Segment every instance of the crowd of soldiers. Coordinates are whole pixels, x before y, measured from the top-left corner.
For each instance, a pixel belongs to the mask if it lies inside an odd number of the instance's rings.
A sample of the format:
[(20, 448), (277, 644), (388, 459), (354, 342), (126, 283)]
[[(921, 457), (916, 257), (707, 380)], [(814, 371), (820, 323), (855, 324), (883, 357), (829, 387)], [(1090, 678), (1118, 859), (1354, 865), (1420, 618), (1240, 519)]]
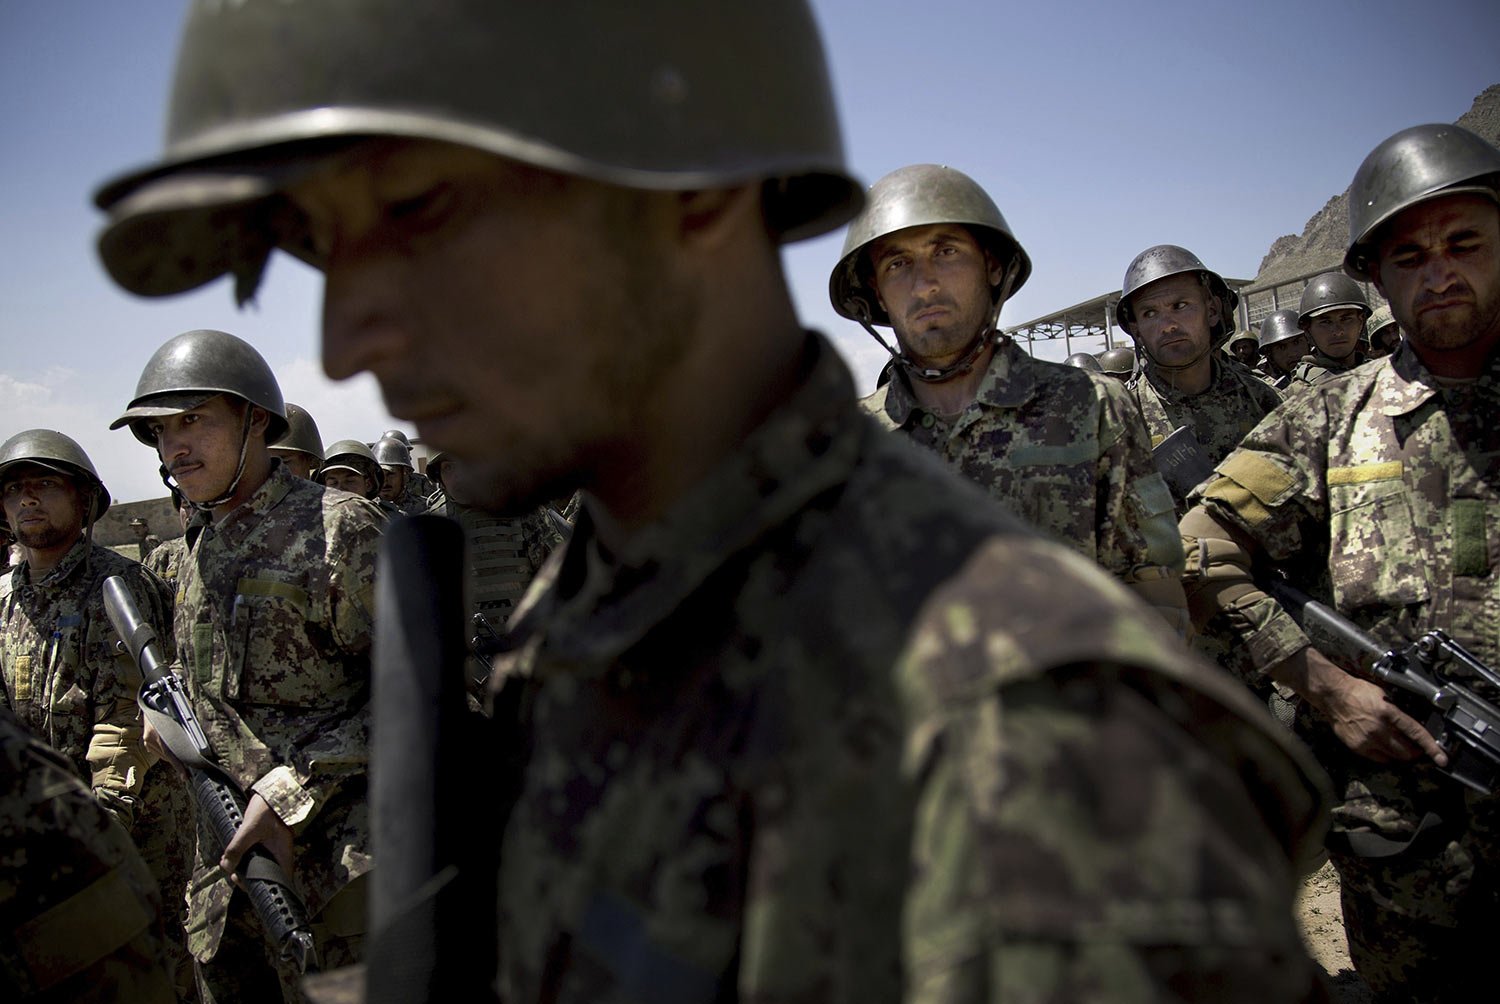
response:
[[(1356, 662), (1319, 649), (1272, 592), (1284, 580), (1331, 604), (1389, 648), (1440, 628), (1495, 666), (1500, 526), (1500, 276), (1500, 149), (1457, 126), (1414, 126), (1376, 146), (1355, 173), (1344, 268), (1310, 281), (1299, 307), (1234, 336), (1235, 291), (1185, 247), (1151, 245), (1126, 266), (1116, 317), (1135, 345), (1061, 365), (1033, 359), (999, 330), (998, 317), (1033, 265), (990, 194), (955, 168), (916, 163), (861, 189), (846, 168), (822, 49), (803, 1), (722, 8), (711, 35), (664, 30), (675, 2), (598, 6), (589, 29), (663, 71), (639, 92), (590, 77), (539, 91), (563, 36), (554, 6), (460, 3), (461, 13), (414, 17), (393, 0), (363, 0), (362, 31), (322, 7), (196, 4), (186, 27), (164, 160), (102, 188), (104, 267), (130, 292), (168, 296), (229, 273), (243, 302), (279, 247), (324, 272), (323, 360), (331, 377), (373, 371), (391, 409), (438, 449), (422, 479), (401, 433), (327, 446), (253, 347), (225, 331), (186, 331), (157, 348), (115, 424), (153, 452), (186, 531), (130, 560), (91, 541), (111, 497), (78, 443), (56, 430), (21, 431), (0, 446), (0, 496), (20, 560), (0, 582), (2, 946), (7, 1000), (229, 1001), (358, 999), (413, 999), (600, 1001), (1326, 1000), (1292, 914), (1297, 883), (1326, 851), (1338, 870), (1352, 961), (1380, 1001), (1458, 1000), (1483, 982), (1488, 918), (1497, 905), (1495, 796), (1455, 780), (1420, 700), (1385, 689)], [(370, 730), (376, 554), (391, 519), (421, 512), (457, 520), (471, 553), (468, 604), (498, 635), (475, 705), (495, 748), (478, 750), (468, 797), (501, 803), (471, 840), (490, 854), (495, 951), (476, 985), (429, 972), (426, 993), (375, 980), (407, 946), (371, 929), (370, 759), (403, 756)], [(179, 739), (137, 704), (143, 672), (118, 646), (99, 583), (120, 575), (158, 638), (223, 772), (245, 796), (244, 820), (221, 847), (193, 820)], [(829, 298), (890, 353), (874, 393), (862, 399), (829, 340), (798, 325), (776, 250), (848, 223)], [(255, 848), (293, 879), (324, 976), (309, 978), (273, 947), (243, 892)], [(1359, 281), (1390, 302), (1375, 319)]]

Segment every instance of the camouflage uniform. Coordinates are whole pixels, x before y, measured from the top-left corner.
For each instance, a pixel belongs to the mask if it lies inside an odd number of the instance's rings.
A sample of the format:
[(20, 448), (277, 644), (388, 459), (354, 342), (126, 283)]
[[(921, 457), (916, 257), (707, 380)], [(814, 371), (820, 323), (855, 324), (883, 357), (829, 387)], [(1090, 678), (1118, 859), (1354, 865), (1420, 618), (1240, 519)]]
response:
[(1180, 574), (1182, 557), (1170, 493), (1151, 459), (1139, 415), (1118, 381), (1032, 358), (1008, 338), (1000, 338), (973, 403), (951, 424), (918, 404), (904, 371), (860, 403), (880, 424), (937, 453), (944, 462), (1042, 530), (1127, 582), (1153, 566)]
[(419, 514), (429, 509), (428, 493), (419, 492), (413, 482), (414, 473), (408, 473), (406, 484), (402, 493), (394, 499), (387, 502), (394, 510), (390, 516)]
[(434, 511), (453, 519), (463, 527), (468, 549), (470, 616), (481, 613), (496, 631), (503, 630), (517, 604), (551, 551), (561, 541), (542, 508), (521, 517), (504, 517), (459, 504), (445, 497), (440, 508)]
[(1336, 360), (1316, 350), (1301, 359), (1294, 368), (1292, 374), (1292, 383), (1299, 385), (1316, 385), (1327, 381), (1364, 363), (1369, 358), (1361, 349), (1357, 349), (1341, 360)]
[[(1191, 429), (1210, 465), (1222, 460), (1261, 419), (1281, 402), (1281, 395), (1236, 361), (1213, 353), (1211, 383), (1204, 392), (1190, 396), (1177, 392), (1149, 360), (1128, 386), (1145, 420), (1153, 449), (1181, 426)], [(1186, 509), (1186, 498), (1176, 498), (1179, 514)]]
[(176, 998), (168, 973), (160, 924), (161, 897), (156, 884), (122, 827), (78, 779), (66, 758), (36, 739), (6, 709), (0, 709), (0, 997), (9, 1002), (72, 1004), (173, 1004)]
[(519, 649), (497, 659), (496, 727), (519, 737), (527, 755), (500, 853), (500, 998), (560, 1001), (688, 1000), (961, 1002), (1006, 999), (1160, 1000), (1181, 987), (1212, 987), (1215, 1000), (1299, 999), (1316, 986), (1290, 914), (1295, 879), (1285, 849), (1319, 837), (1315, 770), (1234, 682), (1185, 655), (1174, 637), (1088, 561), (1036, 536), (979, 491), (861, 417), (848, 374), (827, 342), (815, 339), (801, 387), (662, 520), (621, 543), (587, 506), (565, 551), (547, 564), (513, 623)]
[[(284, 465), (275, 464), (267, 481), (245, 502), (217, 521), (188, 528), (193, 559), (181, 568), (175, 619), (180, 673), (218, 761), (246, 790), (260, 794), (295, 833), (295, 880), (314, 921), (320, 957), (327, 967), (354, 961), (359, 949), (362, 917), (354, 910), (355, 930), (320, 915), (332, 898), (370, 868), (367, 782), (371, 623), (375, 558), (382, 519), (370, 502), (293, 476)], [(218, 1000), (258, 999), (238, 981), (266, 946), (242, 896), (230, 911), (232, 886), (214, 862), (204, 862), (201, 843), (189, 901), (189, 948), (204, 967), (200, 971)]]
[[(1478, 383), (1444, 390), (1404, 343), (1394, 355), (1295, 395), (1217, 468), (1221, 477), (1204, 488), (1202, 504), (1216, 519), (1247, 534), (1269, 562), (1382, 641), (1394, 645), (1440, 627), (1491, 666), (1500, 665), (1500, 596), (1495, 577), (1500, 555), (1500, 445), (1500, 360), (1492, 358)], [(1425, 761), (1384, 765), (1352, 753), (1303, 703), (1297, 724), (1335, 780), (1344, 802), (1334, 811), (1333, 859), (1342, 877), (1346, 924), (1355, 965), (1374, 989), (1401, 997), (1446, 986), (1452, 992), (1487, 969), (1497, 892), (1494, 864), (1500, 857), (1500, 799), (1478, 797)], [(1194, 617), (1233, 640), (1246, 658), (1238, 670), (1251, 680), (1307, 644), (1306, 636), (1282, 609), (1252, 586), (1242, 568), (1214, 563), (1212, 549), (1189, 539), (1189, 592), (1204, 604)], [(1344, 835), (1358, 832), (1386, 839), (1394, 856), (1377, 858), (1354, 855)], [(1499, 696), (1481, 682), (1476, 687), (1493, 701)], [(1440, 822), (1421, 827), (1429, 812)], [(1408, 705), (1420, 722), (1426, 713)]]
[(187, 559), (188, 553), (186, 536), (167, 540), (153, 550), (148, 560), (144, 562), (145, 566), (175, 590), (182, 563)]
[(32, 582), (28, 563), (23, 561), (0, 585), (0, 667), (5, 702), (26, 725), (69, 760), (81, 776), (89, 778), (99, 802), (127, 828), (164, 895), (170, 962), (184, 992), (191, 986), (191, 970), (184, 946), (184, 897), (190, 873), (192, 810), (187, 788), (168, 764), (155, 762), (142, 743), (140, 717), (135, 701), (142, 680), (134, 664), (114, 651), (115, 634), (103, 607), (102, 580), (111, 575), (122, 576), (146, 619), (162, 638), (165, 652), (171, 654), (171, 595), (168, 587), (139, 564), (82, 537), (43, 579)]
[[(407, 480), (407, 491), (422, 499), (429, 499), (439, 486), (430, 478), (422, 472), (413, 470), (408, 473)], [(420, 512), (420, 508), (414, 511)]]

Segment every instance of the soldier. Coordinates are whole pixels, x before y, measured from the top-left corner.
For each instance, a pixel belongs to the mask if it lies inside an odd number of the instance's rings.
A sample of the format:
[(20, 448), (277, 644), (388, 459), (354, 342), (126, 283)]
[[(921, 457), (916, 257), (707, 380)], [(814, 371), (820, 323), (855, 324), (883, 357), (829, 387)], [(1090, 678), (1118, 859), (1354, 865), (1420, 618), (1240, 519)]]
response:
[(167, 540), (154, 550), (146, 564), (147, 568), (168, 584), (174, 595), (181, 567), (188, 554), (186, 532), (193, 510), (192, 505), (174, 485), (170, 490), (170, 495), (179, 520), (181, 534)]
[[(432, 493), (438, 490), (438, 485), (434, 480), (412, 466), (409, 471), (407, 479), (412, 491), (422, 498), (430, 497)], [(406, 433), (398, 429), (390, 429), (381, 434), (380, 440), (392, 439), (398, 441), (406, 450), (410, 462), (413, 447)]]
[(1242, 330), (1236, 332), (1226, 344), (1224, 350), (1227, 355), (1235, 359), (1248, 369), (1254, 370), (1259, 360), (1259, 352), (1257, 336), (1250, 331)]
[[(850, 223), (841, 257), (830, 276), (830, 296), (838, 313), (857, 321), (894, 356), (893, 378), (861, 404), (882, 426), (936, 453), (943, 462), (1049, 534), (1122, 579), (1184, 631), (1187, 624), (1178, 578), (1181, 568), (1171, 496), (1147, 449), (1145, 430), (1125, 391), (1115, 382), (1030, 357), (995, 327), (1003, 302), (1029, 277), (1031, 262), (992, 200), (972, 179), (949, 167), (918, 165), (897, 170), (871, 186), (864, 211)], [(873, 326), (892, 326), (899, 350), (888, 345)]]
[(1281, 396), (1240, 363), (1212, 350), (1226, 338), (1238, 298), (1219, 275), (1207, 269), (1192, 252), (1174, 245), (1157, 245), (1142, 252), (1128, 265), (1115, 315), (1120, 326), (1135, 339), (1145, 356), (1141, 371), (1128, 385), (1145, 419), (1154, 450), (1180, 429), (1178, 452), (1164, 458), (1159, 452), (1159, 463), (1188, 454), (1167, 479), (1180, 511), (1185, 511), (1187, 494), (1202, 474), (1223, 458), (1256, 423), (1280, 402)]
[(1298, 326), (1310, 335), (1315, 350), (1298, 364), (1294, 372), (1294, 380), (1303, 384), (1317, 384), (1356, 367), (1366, 360), (1360, 348), (1364, 335), (1364, 325), (1371, 312), (1359, 283), (1340, 273), (1332, 272), (1315, 277), (1304, 289), (1299, 305)]
[[(1387, 296), (1406, 338), (1393, 356), (1317, 385), (1294, 397), (1226, 459), (1181, 527), (1189, 550), (1195, 621), (1239, 640), (1247, 678), (1267, 676), (1302, 695), (1300, 728), (1331, 771), (1344, 796), (1329, 843), (1342, 883), (1344, 918), (1354, 965), (1381, 1000), (1465, 1000), (1490, 977), (1500, 799), (1478, 795), (1439, 771), (1448, 757), (1410, 712), (1423, 713), (1326, 657), (1251, 577), (1252, 565), (1273, 564), (1304, 590), (1331, 603), (1385, 645), (1398, 646), (1429, 629), (1442, 628), (1489, 666), (1500, 665), (1495, 625), (1496, 530), (1500, 523), (1500, 426), (1493, 420), (1500, 402), (1500, 150), (1460, 127), (1433, 124), (1404, 130), (1377, 146), (1359, 168), (1350, 190), (1350, 243), (1343, 267)], [(1473, 685), (1492, 702), (1498, 696), (1482, 682)]]
[(1391, 355), (1399, 345), (1401, 338), (1401, 331), (1389, 306), (1387, 305), (1374, 309), (1366, 324), (1369, 343), (1369, 358), (1381, 358)]
[[(370, 447), (356, 440), (340, 440), (328, 447), (325, 460), (316, 473), (316, 480), (327, 487), (351, 493), (372, 501), (378, 501), (384, 481), (384, 473)], [(391, 507), (383, 507), (383, 511), (390, 512)]]
[(138, 559), (143, 565), (153, 550), (161, 544), (160, 537), (150, 532), (149, 522), (140, 516), (131, 520), (129, 524), (137, 539)]
[(1070, 354), (1064, 361), (1064, 364), (1095, 373), (1102, 373), (1102, 369), (1097, 359), (1091, 354), (1084, 352)]
[[(112, 216), (100, 244), (113, 275), (132, 289), (164, 296), (232, 271), (249, 293), (274, 242), (312, 257), (325, 272), (323, 363), (335, 378), (373, 369), (392, 410), (463, 463), (444, 478), (461, 496), (514, 515), (581, 486), (588, 496), (566, 550), (549, 561), (516, 618), (492, 693), (502, 735), (523, 750), (513, 776), (498, 757), (475, 797), (513, 791), (498, 848), (498, 996), (509, 1001), (742, 1000), (965, 1001), (1106, 996), (1295, 999), (1315, 989), (1290, 913), (1294, 880), (1286, 849), (1318, 838), (1316, 770), (1232, 679), (1190, 658), (1170, 631), (1090, 561), (1029, 531), (990, 499), (861, 415), (850, 375), (829, 341), (798, 326), (778, 245), (827, 231), (854, 215), (861, 190), (845, 171), (829, 79), (810, 9), (796, 0), (708, 5), (669, 0), (582, 5), (366, 0), (357, 5), (198, 4), (187, 28), (165, 163), (112, 184), (99, 197)], [(555, 86), (558, 63), (581, 49), (603, 57), (569, 61), (568, 87)]]
[(271, 454), (281, 460), (295, 476), (316, 481), (315, 474), (323, 464), (325, 457), (320, 432), (312, 416), (300, 406), (287, 402), (285, 406), (288, 429), (285, 435), (270, 447)]
[(191, 990), (191, 968), (184, 948), (183, 899), (189, 875), (191, 812), (187, 790), (168, 765), (158, 763), (144, 745), (136, 696), (142, 681), (134, 665), (114, 651), (116, 636), (104, 610), (101, 583), (112, 574), (122, 576), (151, 627), (170, 642), (172, 598), (167, 586), (137, 563), (91, 540), (91, 529), (111, 501), (89, 458), (73, 439), (52, 430), (28, 430), (0, 445), (0, 490), (6, 519), (23, 546), (25, 558), (0, 584), (0, 670), (4, 702), (34, 732), (70, 760), (103, 805), (129, 831), (166, 896), (170, 960), (182, 991)]
[(176, 608), (176, 665), (217, 760), (250, 797), (243, 824), (218, 859), (208, 861), (200, 841), (189, 898), (189, 948), (196, 959), (199, 995), (206, 1004), (225, 1001), (300, 1000), (293, 973), (281, 972), (243, 896), (232, 898), (231, 876), (249, 847), (262, 843), (295, 880), (313, 921), (319, 958), (331, 965), (354, 963), (362, 953), (364, 874), (369, 869), (366, 787), (369, 657), (374, 564), (382, 519), (368, 502), (295, 477), (268, 452), (287, 427), (279, 386), (265, 361), (250, 345), (225, 332), (198, 330), (172, 337), (147, 362), (130, 405), (110, 428), (128, 426), (135, 438), (155, 449), (164, 468), (199, 511), (187, 533), (193, 559), (181, 567)]
[(419, 494), (414, 475), (409, 446), (396, 439), (386, 438), (378, 441), (372, 449), (372, 455), (383, 471), (379, 497), (391, 506), (400, 514), (414, 514), (427, 509), (426, 494)]
[(161, 892), (124, 829), (77, 778), (68, 759), (37, 739), (7, 710), (0, 706), (0, 933), (0, 995), (13, 1004), (174, 1004), (178, 1000), (169, 973), (161, 924)]
[(1260, 326), (1259, 347), (1264, 359), (1264, 365), (1269, 383), (1277, 390), (1284, 392), (1293, 384), (1293, 372), (1298, 362), (1307, 351), (1308, 344), (1307, 333), (1297, 324), (1297, 311), (1287, 308), (1274, 311), (1263, 319)]
[(1127, 383), (1136, 375), (1136, 359), (1134, 351), (1127, 346), (1115, 346), (1104, 351), (1100, 354), (1099, 359), (1101, 370), (1104, 374)]

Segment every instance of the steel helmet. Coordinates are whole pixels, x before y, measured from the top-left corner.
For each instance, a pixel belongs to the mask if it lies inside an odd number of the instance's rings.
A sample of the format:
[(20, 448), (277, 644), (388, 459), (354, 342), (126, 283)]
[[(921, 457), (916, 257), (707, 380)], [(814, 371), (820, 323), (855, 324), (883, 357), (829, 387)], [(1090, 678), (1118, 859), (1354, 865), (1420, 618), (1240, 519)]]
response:
[(1464, 192), (1478, 192), (1500, 201), (1500, 149), (1468, 130), (1455, 125), (1433, 124), (1410, 127), (1383, 141), (1362, 161), (1349, 190), (1350, 244), (1342, 265), (1346, 274), (1368, 282), (1374, 277), (1369, 247), (1379, 227), (1404, 210), (1429, 199)]
[(378, 136), (451, 142), (552, 171), (631, 188), (674, 192), (763, 181), (768, 223), (783, 241), (815, 236), (842, 224), (860, 207), (860, 189), (846, 169), (832, 89), (816, 24), (806, 0), (703, 5), (692, 0), (575, 0), (567, 4), (485, 0), (346, 0), (311, 4), (198, 2), (191, 6), (178, 53), (164, 150), (159, 162), (108, 181), (94, 199), (110, 215), (98, 244), (109, 274), (125, 289), (147, 296), (183, 292), (231, 271), (241, 300), (251, 296), (270, 252), (278, 245), (316, 265), (302, 219), (278, 193), (326, 155), (357, 138)]
[(1209, 290), (1220, 300), (1220, 315), (1218, 323), (1211, 330), (1211, 341), (1214, 348), (1222, 346), (1233, 330), (1233, 313), (1239, 302), (1238, 294), (1228, 287), (1220, 275), (1206, 268), (1198, 257), (1186, 249), (1176, 245), (1156, 245), (1138, 254), (1128, 266), (1122, 284), (1121, 296), (1116, 306), (1116, 321), (1123, 330), (1133, 335), (1133, 317), (1129, 305), (1131, 296), (1142, 288), (1161, 279), (1184, 273), (1196, 273), (1205, 277)]
[(1366, 326), (1368, 336), (1372, 339), (1385, 328), (1396, 325), (1397, 322), (1389, 305), (1384, 305), (1372, 311), (1367, 321)]
[(954, 222), (968, 227), (1006, 270), (1006, 279), (992, 289), (992, 300), (997, 308), (1002, 300), (1021, 288), (1031, 273), (1031, 262), (990, 196), (967, 175), (946, 166), (923, 164), (900, 168), (877, 181), (867, 192), (864, 209), (849, 224), (841, 257), (830, 275), (829, 292), (834, 310), (848, 319), (887, 327), (892, 323), (869, 284), (863, 253), (874, 240), (910, 227)]
[(1362, 289), (1357, 282), (1341, 272), (1328, 272), (1315, 277), (1304, 289), (1299, 304), (1297, 322), (1305, 331), (1313, 317), (1336, 310), (1357, 309), (1365, 319), (1372, 313)]
[(402, 467), (409, 471), (414, 469), (411, 459), (409, 446), (395, 439), (382, 438), (374, 446), (372, 452), (375, 460), (383, 467), (387, 466)]
[(438, 452), (427, 461), (426, 470), (426, 475), (440, 487), (443, 487), (443, 470), (452, 459), (451, 455), (445, 452)]
[(1236, 343), (1248, 341), (1253, 345), (1258, 345), (1256, 334), (1246, 330), (1238, 330), (1225, 342), (1225, 351), (1231, 349)]
[(272, 444), (284, 435), (288, 428), (284, 402), (276, 378), (262, 356), (244, 340), (223, 331), (201, 329), (179, 334), (160, 347), (147, 363), (138, 382), (135, 395), (126, 411), (109, 426), (113, 430), (128, 425), (138, 441), (155, 448), (157, 439), (148, 428), (148, 419), (180, 414), (220, 394), (234, 395), (270, 413), (270, 421), (264, 438)]
[[(85, 521), (86, 527), (105, 513), (110, 505), (110, 496), (89, 457), (76, 441), (57, 431), (42, 429), (33, 429), (16, 434), (0, 445), (0, 483), (4, 482), (7, 469), (20, 464), (33, 464), (56, 472), (81, 483), (93, 496)], [(0, 525), (9, 525), (0, 511)]]
[(1298, 312), (1288, 307), (1271, 312), (1263, 319), (1260, 326), (1258, 340), (1259, 349), (1264, 353), (1269, 346), (1297, 337), (1304, 337), (1307, 333), (1298, 325)]
[(392, 429), (385, 432), (381, 435), (380, 439), (393, 439), (398, 441), (404, 445), (410, 447), (410, 441), (406, 433), (398, 429)]
[(383, 485), (384, 473), (370, 447), (363, 443), (352, 439), (338, 441), (328, 447), (326, 459), (315, 475), (320, 481), (325, 473), (331, 470), (347, 470), (372, 479), (377, 490)]
[(1101, 369), (1104, 373), (1127, 377), (1134, 374), (1136, 365), (1136, 359), (1134, 351), (1126, 346), (1117, 346), (1100, 353), (1099, 360)]
[(1084, 352), (1071, 354), (1064, 360), (1064, 364), (1092, 372), (1103, 373), (1102, 368), (1098, 360), (1091, 354)]
[(288, 429), (286, 433), (272, 444), (270, 448), (276, 450), (304, 453), (314, 457), (320, 464), (325, 458), (320, 433), (316, 424), (311, 415), (303, 408), (288, 401), (285, 406)]

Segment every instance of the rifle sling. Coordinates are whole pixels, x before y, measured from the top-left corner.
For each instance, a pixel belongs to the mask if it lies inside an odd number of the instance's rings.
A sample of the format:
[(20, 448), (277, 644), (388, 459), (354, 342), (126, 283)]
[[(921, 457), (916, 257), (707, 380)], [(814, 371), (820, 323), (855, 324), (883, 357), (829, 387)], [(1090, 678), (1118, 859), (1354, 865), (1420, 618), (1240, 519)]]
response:
[(1439, 815), (1429, 811), (1421, 819), (1410, 837), (1404, 840), (1397, 840), (1369, 831), (1334, 831), (1329, 833), (1325, 842), (1330, 850), (1349, 854), (1359, 858), (1378, 859), (1394, 857), (1408, 850), (1421, 838), (1440, 827), (1443, 821)]

